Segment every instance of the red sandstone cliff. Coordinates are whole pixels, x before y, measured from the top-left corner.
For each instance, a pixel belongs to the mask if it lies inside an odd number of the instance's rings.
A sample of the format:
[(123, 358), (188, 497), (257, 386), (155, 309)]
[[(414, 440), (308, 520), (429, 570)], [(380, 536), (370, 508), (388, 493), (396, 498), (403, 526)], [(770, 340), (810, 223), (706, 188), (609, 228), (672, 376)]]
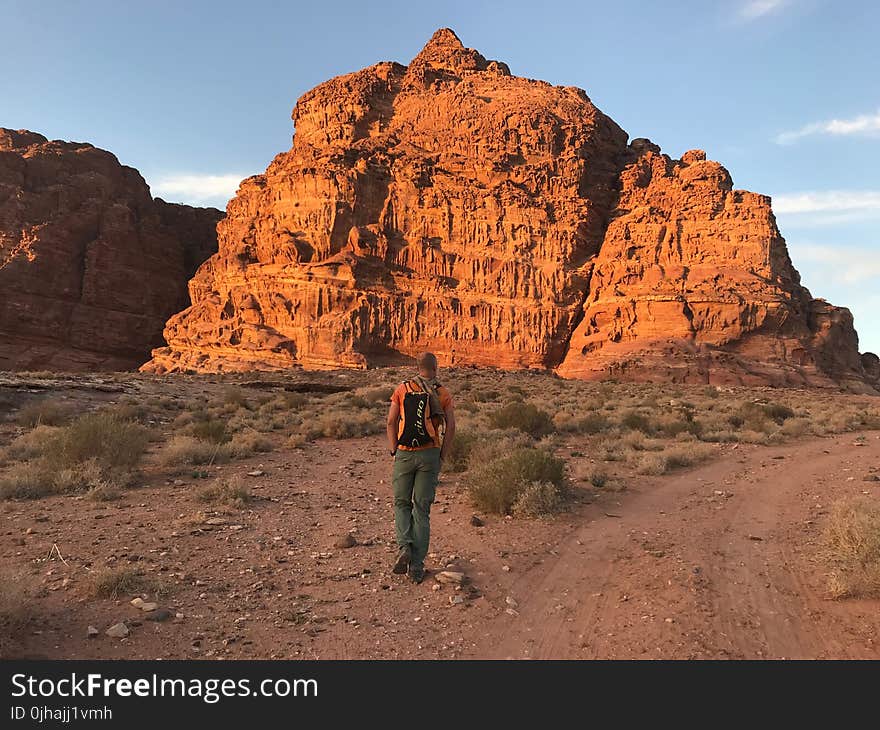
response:
[(218, 229), (220, 251), (203, 265), (190, 283), (192, 306), (170, 319), (164, 333), (169, 346), (157, 349), (145, 369), (155, 371), (348, 366), (359, 367), (402, 359), (426, 348), (437, 352), (445, 364), (557, 368), (562, 375), (585, 378), (624, 377), (703, 382), (825, 383), (832, 379), (864, 382), (877, 367), (859, 355), (849, 312), (813, 299), (800, 284), (765, 196), (734, 190), (728, 172), (696, 150), (675, 162), (645, 139), (627, 144), (627, 134), (594, 106), (582, 90), (512, 76), (506, 66), (465, 48), (451, 30), (439, 30), (408, 67), (386, 62), (323, 83), (300, 98), (293, 113), (296, 132), (291, 150), (277, 156), (265, 173), (245, 180)]
[(147, 185), (136, 170), (121, 165), (112, 154), (87, 144), (50, 141), (38, 134), (0, 128), (0, 369), (106, 370), (135, 368), (146, 360), (151, 349), (162, 342), (161, 332), (167, 317), (189, 304), (186, 283), (201, 263), (216, 251), (216, 224), (222, 215), (221, 211), (169, 204), (151, 197)]

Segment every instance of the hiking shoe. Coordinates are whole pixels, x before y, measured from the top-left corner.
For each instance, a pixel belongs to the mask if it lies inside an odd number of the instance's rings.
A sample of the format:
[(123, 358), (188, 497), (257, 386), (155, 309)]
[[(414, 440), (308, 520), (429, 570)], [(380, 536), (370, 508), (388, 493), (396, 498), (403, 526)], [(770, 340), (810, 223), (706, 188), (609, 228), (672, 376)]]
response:
[(424, 580), (425, 574), (425, 570), (423, 566), (410, 566), (408, 574), (413, 583), (420, 584)]
[(402, 547), (399, 551), (396, 561), (393, 566), (392, 573), (400, 575), (406, 574), (409, 568), (411, 559), (411, 549), (408, 547)]

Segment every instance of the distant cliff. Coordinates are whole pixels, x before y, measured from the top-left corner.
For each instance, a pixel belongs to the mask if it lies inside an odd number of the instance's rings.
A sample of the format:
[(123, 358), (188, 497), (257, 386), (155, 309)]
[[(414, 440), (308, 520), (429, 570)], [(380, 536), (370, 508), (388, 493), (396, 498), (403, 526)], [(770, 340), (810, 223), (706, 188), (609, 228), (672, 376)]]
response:
[(87, 144), (50, 141), (37, 133), (0, 128), (0, 369), (107, 370), (136, 368), (148, 358), (151, 349), (162, 343), (162, 329), (168, 316), (189, 305), (186, 283), (201, 263), (217, 250), (215, 225), (223, 217), (221, 211), (169, 204), (151, 197), (148, 187), (136, 170), (121, 165), (112, 154)]

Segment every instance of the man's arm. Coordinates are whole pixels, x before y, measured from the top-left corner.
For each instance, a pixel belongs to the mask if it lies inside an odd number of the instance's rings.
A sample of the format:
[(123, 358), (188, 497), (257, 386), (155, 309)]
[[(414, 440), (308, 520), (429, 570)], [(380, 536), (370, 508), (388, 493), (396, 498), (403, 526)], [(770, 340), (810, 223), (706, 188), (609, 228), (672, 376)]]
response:
[(399, 405), (396, 400), (391, 402), (387, 418), (386, 430), (389, 449), (393, 455), (397, 450), (398, 430), (400, 411)]
[(445, 411), (446, 421), (446, 428), (445, 435), (441, 449), (440, 459), (444, 460), (452, 446), (455, 433), (455, 418), (453, 409), (451, 408)]

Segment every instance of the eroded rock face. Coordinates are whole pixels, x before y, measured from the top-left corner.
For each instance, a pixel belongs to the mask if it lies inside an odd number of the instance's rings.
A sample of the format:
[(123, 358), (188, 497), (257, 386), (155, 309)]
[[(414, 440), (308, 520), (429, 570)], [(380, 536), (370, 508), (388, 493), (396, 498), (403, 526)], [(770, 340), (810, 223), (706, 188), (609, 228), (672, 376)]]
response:
[(628, 161), (620, 174), (620, 195), (593, 268), (582, 319), (571, 339), (569, 350), (558, 369), (562, 376), (590, 379), (610, 377), (683, 382), (805, 384), (827, 383), (829, 376), (859, 379), (863, 373), (850, 311), (811, 298), (793, 266), (771, 210), (769, 197), (733, 188), (729, 172), (699, 149), (687, 152), (680, 161), (671, 159), (646, 140), (633, 140)]
[(165, 332), (169, 346), (155, 352), (151, 370), (360, 365), (398, 359), (429, 347), (446, 362), (490, 364), (508, 368), (551, 367), (560, 361), (580, 310), (586, 283), (584, 263), (597, 254), (616, 186), (616, 157), (625, 150), (626, 135), (591, 103), (583, 91), (512, 77), (506, 67), (464, 47), (451, 31), (439, 31), (408, 67), (386, 62), (327, 82), (301, 97), (293, 113), (296, 131), (292, 150), (277, 157), (264, 174), (245, 180), (219, 228), (220, 252), (202, 267), (190, 285), (193, 307), (170, 320)]
[(464, 47), (451, 30), (438, 31), (408, 67), (385, 62), (322, 84), (300, 98), (293, 112), (296, 131), (291, 150), (276, 157), (264, 174), (244, 180), (219, 229), (219, 252), (202, 266), (190, 284), (192, 306), (169, 320), (165, 333), (168, 346), (156, 350), (146, 369), (154, 371), (364, 366), (405, 359), (426, 348), (438, 353), (443, 364), (557, 368), (562, 375), (585, 378), (624, 377), (707, 382), (824, 382), (829, 378), (866, 379), (849, 313), (813, 299), (800, 284), (765, 196), (734, 190), (727, 170), (695, 150), (674, 161), (645, 139), (633, 141), (580, 90), (512, 76), (507, 66)]
[(186, 282), (198, 266), (216, 250), (215, 225), (222, 215), (220, 211), (179, 206), (152, 199), (148, 187), (136, 170), (121, 165), (112, 154), (87, 144), (50, 141), (37, 133), (0, 129), (0, 369), (106, 370), (133, 368), (145, 362), (151, 349), (162, 342), (161, 332), (166, 318), (188, 304)]

